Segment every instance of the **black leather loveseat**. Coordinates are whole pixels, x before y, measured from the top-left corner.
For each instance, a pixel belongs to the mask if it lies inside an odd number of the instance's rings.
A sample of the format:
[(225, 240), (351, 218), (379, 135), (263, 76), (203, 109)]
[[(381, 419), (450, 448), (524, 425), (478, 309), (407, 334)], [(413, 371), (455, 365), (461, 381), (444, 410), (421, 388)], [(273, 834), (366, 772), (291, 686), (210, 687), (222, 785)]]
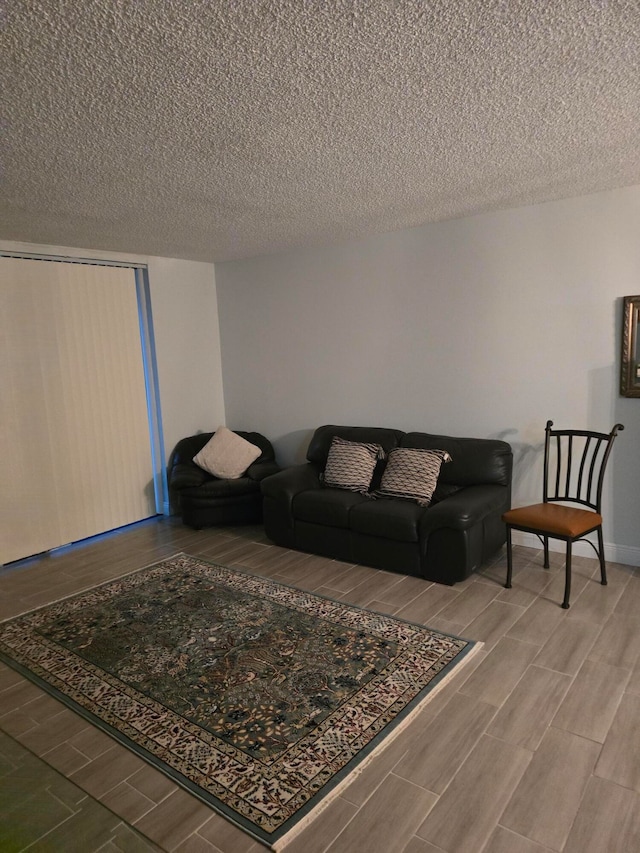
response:
[[(286, 469), (262, 481), (264, 526), (267, 536), (278, 545), (323, 555), (344, 561), (400, 572), (451, 585), (467, 577), (505, 543), (506, 535), (501, 516), (511, 505), (512, 450), (508, 443), (497, 440), (449, 437), (415, 432), (407, 433), (391, 429), (326, 425), (316, 430), (307, 449), (307, 463)], [(392, 497), (377, 498), (324, 485), (322, 477), (334, 435), (353, 442), (369, 442), (381, 445), (386, 454), (395, 447), (417, 448), (447, 451), (452, 460), (442, 465), (434, 498), (426, 508), (411, 500)], [(384, 460), (377, 465), (373, 485), (380, 480)]]

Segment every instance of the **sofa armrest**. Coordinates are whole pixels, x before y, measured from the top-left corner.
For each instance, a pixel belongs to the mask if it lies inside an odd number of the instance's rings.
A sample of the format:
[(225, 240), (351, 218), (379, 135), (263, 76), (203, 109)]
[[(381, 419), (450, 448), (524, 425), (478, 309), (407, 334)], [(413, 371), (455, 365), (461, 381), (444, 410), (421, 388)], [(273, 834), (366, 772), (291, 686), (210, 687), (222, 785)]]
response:
[(261, 485), (262, 493), (266, 497), (285, 502), (289, 504), (297, 493), (311, 489), (321, 488), (322, 484), (320, 480), (318, 468), (312, 464), (308, 463), (287, 468), (262, 481)]
[(428, 533), (441, 528), (449, 528), (461, 530), (468, 529), (490, 514), (501, 513), (510, 507), (510, 491), (508, 487), (497, 485), (476, 485), (464, 488), (447, 498), (427, 508), (423, 514), (420, 523), (420, 529), (422, 533)]
[(169, 488), (178, 491), (188, 488), (193, 488), (202, 485), (210, 476), (202, 469), (192, 463), (179, 463), (172, 467), (169, 475), (168, 482)]
[(246, 476), (255, 481), (260, 481), (281, 471), (280, 467), (276, 462), (266, 461), (262, 462), (258, 461), (250, 465), (246, 472)]
[(263, 496), (263, 519), (265, 532), (268, 537), (277, 544), (284, 547), (295, 547), (296, 543), (295, 532), (295, 522), (293, 514), (293, 505), (295, 497), (302, 492), (323, 488), (320, 479), (319, 468), (312, 463), (308, 463), (287, 468), (261, 481), (260, 485)]

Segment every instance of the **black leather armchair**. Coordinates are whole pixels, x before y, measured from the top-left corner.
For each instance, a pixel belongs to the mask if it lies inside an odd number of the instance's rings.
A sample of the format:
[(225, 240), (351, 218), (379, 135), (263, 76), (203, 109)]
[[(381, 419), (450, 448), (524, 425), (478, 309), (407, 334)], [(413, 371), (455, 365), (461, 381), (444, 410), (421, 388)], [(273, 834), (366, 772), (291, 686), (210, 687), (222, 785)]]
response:
[(168, 482), (172, 511), (180, 515), (184, 524), (195, 529), (211, 526), (239, 523), (256, 523), (262, 521), (262, 497), (260, 487), (261, 479), (280, 471), (280, 467), (276, 464), (274, 450), (269, 440), (259, 433), (234, 430), (237, 434), (262, 450), (261, 456), (251, 464), (242, 477), (235, 479), (219, 479), (206, 472), (191, 460), (212, 438), (213, 432), (202, 433), (181, 439), (171, 454), (168, 466)]

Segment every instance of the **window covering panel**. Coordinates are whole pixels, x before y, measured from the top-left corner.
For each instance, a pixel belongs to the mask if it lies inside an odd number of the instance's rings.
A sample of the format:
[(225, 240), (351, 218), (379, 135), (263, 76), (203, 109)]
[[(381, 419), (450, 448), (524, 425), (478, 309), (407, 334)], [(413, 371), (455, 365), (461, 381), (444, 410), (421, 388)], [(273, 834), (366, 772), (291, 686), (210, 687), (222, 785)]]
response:
[(0, 290), (3, 306), (0, 323), (0, 349), (3, 365), (0, 418), (0, 437), (5, 455), (5, 475), (2, 487), (2, 523), (0, 533), (0, 562), (6, 563), (155, 515), (152, 462), (135, 278), (133, 269), (1, 257), (0, 262)]

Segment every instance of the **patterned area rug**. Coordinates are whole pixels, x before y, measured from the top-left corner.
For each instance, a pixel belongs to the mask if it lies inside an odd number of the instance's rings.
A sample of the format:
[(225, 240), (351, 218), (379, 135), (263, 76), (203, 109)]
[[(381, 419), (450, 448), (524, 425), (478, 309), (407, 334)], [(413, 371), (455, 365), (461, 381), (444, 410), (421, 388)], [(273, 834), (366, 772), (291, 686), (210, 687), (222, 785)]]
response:
[(329, 798), (353, 779), (366, 760), (396, 733), (478, 644), (195, 558), (182, 553), (155, 565), (0, 624), (0, 657), (136, 752), (257, 839), (278, 851), (327, 804)]

